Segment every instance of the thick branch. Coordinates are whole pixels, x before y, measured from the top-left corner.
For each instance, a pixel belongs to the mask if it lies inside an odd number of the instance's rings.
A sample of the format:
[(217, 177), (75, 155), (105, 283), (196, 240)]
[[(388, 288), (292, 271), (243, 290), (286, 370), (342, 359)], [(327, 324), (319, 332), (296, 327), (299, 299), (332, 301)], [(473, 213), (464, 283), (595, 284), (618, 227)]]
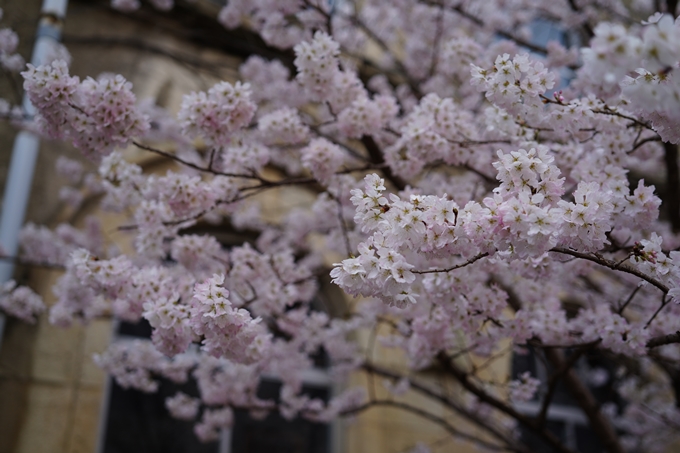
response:
[(368, 409), (372, 407), (385, 406), (401, 409), (419, 416), (440, 426), (452, 435), (480, 445), (487, 449), (494, 451), (514, 451), (520, 453), (526, 453), (527, 450), (513, 448), (509, 447), (507, 448), (493, 444), (474, 436), (462, 432), (455, 428), (444, 419), (424, 410), (406, 403), (390, 400), (375, 400), (353, 409), (341, 413), (342, 416), (350, 416)]
[[(584, 412), (590, 423), (590, 427), (596, 434), (602, 442), (604, 448), (610, 453), (624, 453), (624, 450), (613, 427), (607, 418), (603, 415), (599, 409), (599, 404), (588, 388), (581, 380), (573, 369), (569, 368), (564, 375), (564, 380), (575, 401)], [(545, 349), (545, 356), (552, 365), (559, 370), (565, 367), (565, 360), (562, 351), (555, 349)]]
[[(476, 425), (478, 427), (488, 432), (505, 443), (512, 450), (521, 451), (525, 451), (524, 447), (520, 445), (513, 439), (492, 425), (488, 419), (484, 419), (475, 414), (470, 412), (465, 408), (455, 401), (410, 378), (409, 385), (411, 389), (440, 403)], [(400, 380), (404, 376), (371, 363), (365, 363), (361, 366), (365, 371), (395, 380)]]
[(212, 64), (204, 59), (198, 58), (191, 54), (173, 50), (169, 50), (163, 47), (147, 41), (133, 37), (111, 36), (88, 36), (66, 35), (62, 37), (64, 44), (73, 45), (98, 46), (107, 47), (126, 47), (141, 51), (166, 57), (183, 64), (196, 68), (202, 68), (216, 75), (220, 75), (220, 68), (216, 65)]
[(143, 150), (157, 154), (175, 161), (181, 164), (199, 171), (210, 173), (216, 175), (238, 178), (262, 180), (262, 178), (254, 175), (238, 174), (228, 173), (217, 171), (212, 168), (212, 156), (210, 165), (206, 168), (185, 160), (171, 153), (134, 141), (132, 143), (137, 147)]
[[(582, 25), (583, 28), (586, 33), (588, 38), (592, 38), (594, 35), (594, 31), (586, 19)], [(576, 13), (580, 13), (581, 12), (581, 8), (578, 4), (577, 6), (576, 0), (568, 0), (571, 9)]]
[(369, 27), (365, 24), (356, 16), (347, 17), (352, 23), (358, 27), (387, 53), (391, 55), (395, 66), (399, 72), (401, 76), (405, 79), (411, 90), (416, 97), (421, 98), (423, 94), (415, 80), (411, 76), (408, 70), (397, 56), (392, 51), (386, 43)]
[(594, 262), (610, 269), (627, 273), (634, 275), (650, 283), (654, 286), (661, 290), (664, 294), (668, 293), (669, 289), (666, 285), (642, 272), (628, 265), (622, 263), (607, 259), (603, 257), (592, 254), (561, 247), (555, 247), (549, 251), (568, 255)]
[[(382, 152), (375, 141), (371, 136), (364, 135), (361, 139), (362, 144), (364, 145), (369, 155), (372, 162), (377, 165), (381, 165), (385, 163), (384, 157)], [(393, 174), (391, 167), (387, 166), (383, 169), (384, 176), (399, 190), (405, 189), (407, 183), (400, 177)]]
[[(552, 399), (556, 391), (559, 380), (567, 373), (571, 370), (573, 366), (584, 353), (588, 350), (601, 342), (599, 339), (598, 341), (590, 343), (591, 344), (587, 347), (580, 348), (571, 355), (567, 360), (563, 362), (560, 368), (556, 369), (550, 378), (548, 384), (548, 390), (544, 398), (541, 409), (538, 416), (538, 422), (542, 427), (545, 423), (549, 407), (552, 401)], [(546, 352), (546, 358), (549, 353)]]
[(665, 345), (671, 344), (680, 343), (680, 331), (677, 332), (652, 338), (645, 344), (649, 348), (654, 348)]
[[(514, 42), (520, 46), (537, 53), (545, 55), (547, 54), (547, 48), (534, 44), (515, 35), (509, 32), (501, 30), (494, 30), (497, 35)], [(445, 7), (449, 10), (452, 11), (469, 20), (476, 25), (482, 28), (486, 26), (485, 22), (480, 18), (464, 10), (460, 5), (449, 7)], [(442, 0), (422, 0), (420, 3), (426, 4), (432, 6), (444, 7)]]
[(438, 361), (444, 368), (448, 372), (468, 391), (477, 397), (481, 402), (493, 407), (518, 421), (521, 424), (542, 438), (555, 452), (568, 453), (576, 453), (561, 443), (559, 438), (552, 433), (544, 429), (538, 427), (534, 420), (511, 407), (501, 400), (491, 395), (479, 387), (471, 381), (468, 373), (459, 368), (449, 360), (449, 358), (443, 353), (438, 354)]

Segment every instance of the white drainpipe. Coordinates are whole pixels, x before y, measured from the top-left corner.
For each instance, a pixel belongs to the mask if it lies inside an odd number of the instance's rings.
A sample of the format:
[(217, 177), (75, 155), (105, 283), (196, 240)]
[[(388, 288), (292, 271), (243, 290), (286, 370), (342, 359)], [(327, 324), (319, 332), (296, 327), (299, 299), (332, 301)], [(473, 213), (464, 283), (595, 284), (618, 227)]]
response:
[[(27, 131), (20, 131), (15, 138), (10, 165), (5, 188), (0, 219), (0, 243), (8, 255), (17, 256), (19, 233), (24, 220), (30, 194), (35, 164), (37, 159), (40, 142), (39, 136)], [(36, 66), (43, 63), (52, 44), (60, 41), (62, 24), (67, 10), (68, 0), (43, 0), (42, 9), (32, 56), (31, 63)], [(12, 278), (14, 267), (12, 262), (0, 261), (0, 282), (4, 282)], [(35, 114), (35, 109), (24, 94), (23, 103), (24, 113), (30, 117)], [(4, 314), (0, 314), (0, 346), (1, 348), (5, 319)]]

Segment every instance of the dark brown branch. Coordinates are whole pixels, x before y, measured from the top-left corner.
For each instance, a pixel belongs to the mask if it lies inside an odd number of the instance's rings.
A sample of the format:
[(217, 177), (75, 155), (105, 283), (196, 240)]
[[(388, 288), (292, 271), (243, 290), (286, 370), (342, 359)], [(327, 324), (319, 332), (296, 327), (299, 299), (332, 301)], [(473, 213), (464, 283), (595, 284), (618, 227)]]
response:
[(176, 2), (172, 10), (162, 13), (143, 3), (140, 9), (131, 13), (121, 13), (110, 9), (109, 2), (88, 0), (88, 6), (94, 4), (114, 15), (122, 15), (137, 22), (148, 29), (163, 31), (177, 38), (193, 44), (200, 48), (212, 49), (227, 55), (245, 59), (253, 55), (259, 55), (264, 58), (278, 60), (288, 68), (293, 69), (294, 54), (292, 50), (283, 50), (275, 48), (266, 44), (259, 34), (244, 27), (239, 27), (232, 30), (226, 29), (215, 19), (219, 11), (219, 5), (206, 2), (199, 3), (183, 2)]
[(590, 427), (600, 439), (605, 450), (610, 453), (625, 453), (614, 428), (610, 422), (599, 409), (599, 404), (588, 388), (581, 380), (573, 369), (565, 366), (567, 365), (562, 352), (556, 349), (546, 349), (545, 354), (546, 358), (555, 368), (560, 369), (566, 368), (567, 370), (564, 375), (564, 380), (567, 387), (578, 405), (584, 412), (590, 423)]
[(391, 55), (394, 64), (400, 74), (405, 80), (409, 86), (412, 92), (417, 98), (421, 98), (423, 94), (419, 87), (417, 82), (412, 78), (408, 70), (403, 63), (393, 52), (387, 44), (369, 27), (365, 24), (356, 16), (349, 16), (347, 19), (362, 30), (364, 33), (387, 53)]
[(432, 47), (432, 53), (429, 71), (428, 72), (430, 79), (435, 73), (437, 68), (438, 58), (441, 43), (444, 14), (444, 9), (439, 7), (439, 11), (437, 17), (436, 31), (435, 35), (434, 44)]
[(630, 303), (633, 299), (637, 293), (642, 287), (643, 286), (638, 285), (631, 293), (627, 299), (624, 303), (618, 310), (618, 314), (621, 315), (625, 309)]
[(15, 97), (13, 104), (21, 105), (23, 97), (23, 91), (20, 84), (17, 80), (16, 75), (10, 71), (2, 67), (2, 72), (5, 76), (7, 80)]
[[(592, 38), (594, 36), (594, 32), (592, 27), (588, 22), (586, 18), (582, 26), (588, 38)], [(576, 4), (576, 0), (568, 0), (569, 5), (572, 10), (576, 13), (580, 13), (581, 11), (581, 7), (580, 7)]]
[[(381, 165), (385, 164), (384, 156), (374, 139), (370, 136), (364, 135), (361, 139), (362, 144), (364, 145), (372, 162), (377, 165)], [(405, 190), (407, 183), (400, 177), (393, 174), (391, 167), (387, 166), (383, 169), (383, 173), (388, 180), (399, 190)]]
[[(520, 46), (540, 54), (547, 55), (547, 48), (540, 46), (518, 37), (507, 31), (499, 30), (495, 30), (496, 34), (504, 38), (514, 42)], [(486, 26), (485, 22), (480, 18), (466, 11), (459, 5), (447, 8), (452, 11), (469, 20), (473, 23), (481, 28)], [(441, 1), (431, 0), (422, 0), (420, 3), (432, 6), (445, 7)]]
[(441, 269), (423, 270), (421, 271), (415, 270), (411, 273), (418, 274), (439, 273), (443, 273), (448, 272), (465, 267), (472, 264), (477, 261), (489, 255), (487, 251), (479, 254), (465, 262), (445, 269)]
[(575, 251), (567, 248), (560, 247), (556, 247), (550, 250), (550, 251), (564, 254), (587, 260), (601, 265), (610, 269), (627, 273), (634, 275), (650, 283), (654, 286), (661, 290), (664, 294), (668, 293), (669, 289), (666, 285), (642, 272), (628, 265), (619, 263), (615, 261), (607, 259), (603, 257), (588, 253)]
[(419, 416), (436, 424), (442, 427), (449, 433), (454, 436), (480, 445), (487, 449), (494, 451), (510, 451), (526, 453), (528, 450), (509, 447), (505, 447), (493, 444), (477, 437), (464, 433), (455, 428), (444, 419), (422, 409), (403, 402), (388, 400), (375, 400), (353, 409), (347, 410), (339, 414), (342, 416), (351, 416), (364, 411), (372, 407), (384, 406), (398, 408)]
[(598, 340), (589, 344), (589, 347), (580, 348), (576, 351), (564, 362), (560, 368), (556, 369), (549, 379), (547, 392), (542, 403), (541, 409), (537, 417), (537, 420), (540, 426), (544, 426), (550, 404), (557, 388), (557, 384), (564, 374), (567, 373), (584, 353), (601, 342), (601, 340)]
[(655, 131), (652, 126), (633, 117), (628, 115), (623, 114), (612, 109), (605, 105), (604, 109), (597, 109), (591, 110), (595, 113), (619, 117), (631, 121), (635, 125), (645, 128), (651, 131)]
[(215, 75), (221, 74), (219, 67), (187, 53), (169, 50), (157, 45), (141, 39), (117, 36), (86, 36), (64, 35), (63, 40), (65, 44), (72, 45), (98, 46), (105, 47), (127, 47), (136, 50), (166, 57), (171, 59), (179, 63), (198, 69), (204, 69)]
[(132, 143), (137, 147), (143, 150), (151, 152), (168, 158), (188, 167), (195, 169), (202, 172), (210, 173), (216, 175), (238, 178), (262, 180), (263, 179), (255, 175), (236, 174), (217, 171), (212, 169), (212, 157), (209, 167), (206, 168), (185, 160), (171, 153), (134, 141)]
[[(460, 404), (453, 400), (410, 378), (409, 383), (409, 388), (444, 405), (480, 428), (486, 431), (503, 442), (508, 446), (515, 445), (511, 450), (526, 451), (523, 446), (517, 444), (514, 439), (491, 424), (489, 420), (470, 412)], [(368, 363), (364, 363), (362, 367), (365, 371), (397, 381), (403, 378), (402, 375), (374, 364)]]
[(484, 179), (484, 181), (490, 184), (497, 184), (498, 180), (494, 177), (488, 175), (477, 169), (473, 167), (469, 164), (464, 164), (464, 168), (476, 174), (482, 178)]
[[(631, 121), (631, 126), (638, 126), (649, 130), (655, 132), (651, 125), (640, 120), (636, 118), (619, 112), (605, 105), (602, 109), (593, 109), (592, 112), (594, 113), (612, 116), (614, 116)], [(549, 98), (541, 94), (539, 96), (545, 104), (553, 104), (561, 106), (568, 106), (568, 104), (559, 100)], [(594, 129), (578, 129), (584, 131)]]
[(350, 243), (348, 232), (348, 228), (345, 222), (342, 205), (342, 201), (333, 195), (329, 191), (328, 193), (330, 196), (336, 203), (338, 208), (337, 213), (338, 219), (341, 229), (346, 251), (348, 257), (352, 255), (352, 249)]
[(652, 142), (658, 142), (662, 141), (660, 137), (657, 135), (654, 136), (646, 138), (636, 142), (631, 149), (626, 152), (627, 154), (631, 154), (637, 150), (638, 148), (647, 143)]
[(501, 400), (491, 395), (471, 381), (469, 374), (456, 366), (444, 353), (440, 353), (437, 358), (442, 367), (451, 375), (468, 391), (477, 397), (481, 402), (486, 404), (517, 420), (519, 423), (533, 432), (543, 439), (555, 452), (568, 453), (576, 453), (563, 444), (558, 437), (545, 429), (539, 428), (533, 419), (519, 412)]
[(649, 340), (645, 345), (649, 348), (654, 348), (665, 345), (677, 343), (680, 343), (680, 331), (671, 334), (655, 337)]

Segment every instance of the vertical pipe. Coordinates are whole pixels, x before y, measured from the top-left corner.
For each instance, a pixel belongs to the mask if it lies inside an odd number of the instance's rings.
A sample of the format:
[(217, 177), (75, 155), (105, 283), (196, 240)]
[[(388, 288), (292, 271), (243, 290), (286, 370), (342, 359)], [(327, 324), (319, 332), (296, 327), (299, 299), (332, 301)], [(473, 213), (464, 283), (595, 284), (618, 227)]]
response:
[[(29, 199), (35, 165), (37, 159), (40, 142), (39, 137), (29, 131), (20, 131), (15, 138), (9, 170), (5, 188), (0, 219), (0, 244), (8, 255), (13, 256), (17, 255), (19, 233), (23, 223)], [(43, 0), (42, 9), (31, 60), (32, 65), (38, 66), (43, 63), (51, 46), (60, 40), (62, 23), (66, 13), (68, 0)], [(14, 264), (10, 262), (0, 262), (0, 282), (5, 282), (11, 278), (14, 270)], [(30, 116), (35, 115), (35, 110), (25, 94), (23, 104), (25, 113)], [(5, 320), (4, 315), (0, 314), (0, 345), (1, 347)]]

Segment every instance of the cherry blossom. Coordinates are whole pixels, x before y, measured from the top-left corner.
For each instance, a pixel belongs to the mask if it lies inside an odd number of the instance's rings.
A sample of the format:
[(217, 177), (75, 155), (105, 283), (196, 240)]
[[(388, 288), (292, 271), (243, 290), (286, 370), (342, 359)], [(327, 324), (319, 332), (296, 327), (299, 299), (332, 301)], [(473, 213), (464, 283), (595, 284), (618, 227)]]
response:
[[(59, 196), (75, 208), (90, 200), (125, 221), (105, 228), (130, 241), (132, 249), (111, 247), (95, 220), (86, 220), (84, 228), (25, 225), (18, 257), (0, 256), (20, 264), (62, 267), (48, 319), (61, 327), (103, 316), (151, 325), (151, 341), (118, 341), (94, 359), (122, 385), (153, 393), (163, 376), (176, 382), (196, 379), (198, 396), (179, 393), (165, 400), (172, 416), (194, 422), (197, 437), (211, 442), (234, 423), (234, 410), (249, 410), (255, 418), (276, 410), (284, 417), (326, 422), (382, 405), (424, 416), (455, 436), (492, 450), (529, 451), (523, 429), (554, 451), (574, 451), (546, 428), (557, 383), (563, 381), (607, 451), (665, 451), (678, 437), (677, 373), (673, 364), (680, 360), (680, 222), (678, 181), (680, 22), (667, 12), (654, 14), (652, 2), (434, 2), (417, 0), (346, 2), (229, 0), (216, 18), (223, 26), (257, 32), (270, 47), (265, 56), (251, 55), (239, 68), (240, 81), (219, 81), (207, 90), (186, 94), (177, 114), (135, 98), (131, 84), (117, 74), (79, 80), (61, 59), (23, 71), (24, 89), (39, 112), (31, 126), (47, 137), (70, 142), (95, 164), (91, 168), (61, 157), (56, 168), (67, 184)], [(2, 312), (33, 322), (45, 307), (33, 291), (9, 281), (0, 294)], [(348, 386), (325, 401), (304, 393), (305, 376), (317, 372), (320, 354), (329, 380), (340, 389), (353, 374), (367, 373), (369, 386)], [(514, 380), (484, 370), (510, 353), (535, 355), (548, 375), (520, 371)], [(537, 42), (536, 29), (549, 18), (562, 37), (575, 28), (584, 39)], [(122, 150), (129, 145), (167, 164), (162, 173), (143, 167)], [(263, 378), (282, 382), (277, 400), (256, 397)], [(16, 51), (16, 34), (0, 29), (0, 60)], [(431, 370), (457, 385), (455, 395), (429, 384)], [(414, 394), (427, 395), (442, 411), (410, 406)], [(580, 373), (593, 354), (603, 358), (596, 373)], [(123, 12), (140, 8), (139, 2), (115, 0), (112, 5)], [(588, 384), (607, 388), (608, 400), (598, 402)], [(399, 358), (400, 367), (377, 358), (377, 348)], [(453, 411), (465, 420), (464, 428), (439, 415)], [(528, 401), (542, 405), (538, 415), (522, 413)], [(346, 297), (331, 297), (327, 277)], [(172, 1), (153, 1), (155, 9), (172, 9)], [(430, 451), (421, 442), (412, 451)]]

